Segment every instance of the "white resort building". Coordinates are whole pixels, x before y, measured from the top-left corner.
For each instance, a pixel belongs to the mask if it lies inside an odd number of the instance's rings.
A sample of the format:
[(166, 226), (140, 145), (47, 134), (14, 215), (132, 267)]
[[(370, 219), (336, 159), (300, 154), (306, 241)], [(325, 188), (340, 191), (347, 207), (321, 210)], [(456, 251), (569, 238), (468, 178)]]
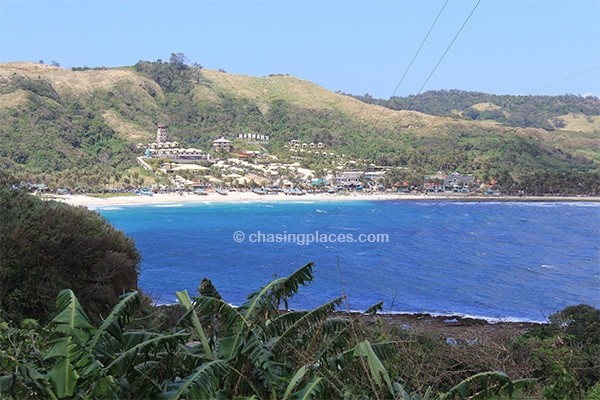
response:
[(216, 150), (224, 150), (228, 152), (231, 150), (231, 142), (223, 137), (213, 141), (213, 148)]
[(166, 126), (162, 124), (159, 124), (155, 142), (149, 143), (146, 152), (146, 158), (161, 158), (169, 160), (176, 160), (180, 161), (189, 160), (210, 160), (210, 155), (199, 149), (193, 148), (181, 148), (178, 142), (174, 141), (168, 141), (166, 130)]

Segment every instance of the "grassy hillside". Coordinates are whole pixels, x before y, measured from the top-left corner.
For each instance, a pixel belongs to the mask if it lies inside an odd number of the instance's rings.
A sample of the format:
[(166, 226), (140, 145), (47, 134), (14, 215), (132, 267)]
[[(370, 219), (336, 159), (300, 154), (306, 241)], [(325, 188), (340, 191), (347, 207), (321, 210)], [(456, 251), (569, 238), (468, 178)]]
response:
[[(493, 120), (468, 121), (461, 117), (432, 116), (415, 111), (397, 111), (326, 90), (312, 83), (289, 76), (250, 77), (173, 63), (141, 61), (132, 67), (73, 71), (34, 63), (9, 63), (0, 65), (0, 165), (14, 174), (41, 179), (102, 180), (102, 176), (132, 168), (135, 156), (141, 153), (134, 145), (153, 141), (158, 123), (167, 123), (169, 136), (183, 144), (209, 150), (211, 141), (219, 136), (236, 137), (240, 133), (269, 134), (272, 139), (267, 149), (283, 158), (288, 155), (285, 145), (293, 138), (305, 142), (323, 142), (328, 150), (378, 164), (406, 167), (425, 173), (440, 170), (474, 173), (484, 179), (494, 175), (516, 178), (525, 171), (539, 170), (560, 172), (596, 170), (600, 162), (600, 145), (598, 135), (588, 129), (591, 119), (595, 125), (600, 119), (571, 114), (563, 116), (565, 127), (561, 130), (505, 126)], [(481, 111), (501, 111), (491, 102), (481, 102), (471, 108)], [(322, 168), (323, 161), (307, 157), (305, 163)]]

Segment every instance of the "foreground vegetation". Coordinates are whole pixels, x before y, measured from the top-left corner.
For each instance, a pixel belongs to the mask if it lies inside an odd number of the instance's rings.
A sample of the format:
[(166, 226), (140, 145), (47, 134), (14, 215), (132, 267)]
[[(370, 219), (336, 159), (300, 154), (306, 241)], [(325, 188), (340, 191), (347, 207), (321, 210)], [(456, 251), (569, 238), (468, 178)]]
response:
[[(63, 290), (58, 297), (59, 313), (47, 327), (47, 336), (34, 337), (34, 331), (23, 332), (32, 339), (27, 349), (13, 346), (9, 350), (12, 354), (1, 359), (5, 374), (0, 381), (0, 391), (17, 396), (61, 398), (73, 397), (98, 398), (238, 398), (391, 398), (408, 395), (401, 384), (393, 381), (384, 363), (393, 356), (393, 343), (372, 344), (352, 319), (329, 316), (342, 299), (336, 299), (310, 311), (280, 313), (279, 306), (298, 291), (299, 286), (312, 280), (312, 264), (308, 264), (286, 278), (279, 278), (248, 296), (248, 301), (237, 309), (226, 303), (208, 280), (203, 281), (198, 295), (193, 302), (185, 291), (176, 293), (185, 312), (173, 331), (164, 333), (126, 329), (140, 303), (138, 292), (128, 293), (99, 327), (93, 326), (71, 290)], [(438, 398), (454, 398), (473, 392), (485, 391), (490, 394), (508, 394), (526, 387), (531, 381), (512, 381), (500, 373), (479, 374)], [(20, 332), (5, 327), (4, 331), (9, 337)], [(38, 357), (32, 360), (30, 350)]]
[[(383, 306), (377, 303), (366, 313), (376, 313), (367, 321), (350, 313), (336, 312), (344, 305), (344, 297), (336, 298), (312, 310), (290, 311), (287, 307), (295, 294), (314, 279), (312, 262), (286, 277), (277, 278), (248, 296), (246, 303), (234, 308), (207, 279), (202, 280), (194, 299), (185, 291), (176, 293), (180, 305), (160, 308), (150, 306), (148, 298), (131, 288), (136, 288), (139, 257), (131, 241), (91, 210), (42, 201), (15, 187), (0, 184), (0, 245), (1, 301), (0, 310), (0, 397), (9, 399), (52, 398), (106, 399), (189, 398), (306, 399), (310, 398), (357, 399), (428, 399), (503, 398), (600, 399), (600, 310), (586, 305), (571, 306), (549, 318), (549, 322), (522, 335), (482, 336), (470, 341), (448, 340), (434, 332), (387, 324), (376, 316)], [(55, 308), (49, 297), (56, 297)], [(119, 291), (127, 293), (115, 299)]]
[[(158, 328), (159, 316), (141, 318), (142, 301), (138, 292), (126, 293), (101, 324), (93, 325), (71, 290), (62, 290), (57, 297), (58, 315), (43, 329), (34, 320), (24, 320), (19, 329), (5, 322), (0, 324), (0, 393), (11, 398), (104, 398), (109, 399), (176, 398), (243, 398), (266, 399), (317, 398), (462, 399), (523, 398), (533, 396), (554, 399), (600, 399), (599, 373), (596, 361), (600, 351), (598, 320), (600, 310), (584, 305), (568, 308), (552, 317), (551, 322), (509, 342), (472, 343), (467, 346), (451, 345), (425, 332), (391, 331), (379, 326), (369, 328), (351, 315), (332, 313), (344, 300), (340, 297), (309, 311), (285, 311), (287, 302), (305, 285), (314, 279), (311, 262), (284, 278), (278, 278), (248, 296), (247, 301), (239, 307), (230, 306), (208, 279), (203, 280), (194, 299), (185, 291), (177, 293), (181, 311), (173, 326)], [(506, 361), (531, 366), (534, 378), (513, 380), (501, 371), (470, 373), (470, 369)], [(465, 376), (463, 381), (451, 383), (446, 378), (459, 368)]]
[(108, 223), (104, 217), (83, 207), (74, 207), (51, 201), (44, 201), (25, 190), (12, 187), (13, 179), (5, 176), (0, 171), (0, 280), (0, 317), (17, 322), (30, 317), (46, 324), (56, 312), (54, 301), (59, 291), (67, 287), (74, 290), (94, 322), (100, 320), (118, 301), (121, 294), (137, 288), (140, 256), (132, 239)]

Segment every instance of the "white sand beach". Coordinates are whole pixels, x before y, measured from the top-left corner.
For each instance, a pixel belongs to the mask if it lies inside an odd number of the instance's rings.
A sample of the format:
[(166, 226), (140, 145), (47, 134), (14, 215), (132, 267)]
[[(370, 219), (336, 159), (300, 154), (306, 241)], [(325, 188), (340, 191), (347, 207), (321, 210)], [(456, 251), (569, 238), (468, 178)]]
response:
[(550, 196), (539, 197), (527, 196), (520, 197), (514, 196), (489, 196), (466, 194), (439, 194), (355, 193), (345, 195), (320, 193), (300, 195), (286, 195), (282, 193), (275, 195), (270, 194), (262, 195), (251, 192), (228, 192), (227, 196), (214, 192), (209, 192), (205, 195), (197, 195), (193, 193), (162, 193), (150, 195), (129, 195), (106, 197), (99, 197), (91, 195), (58, 195), (44, 196), (44, 198), (58, 201), (77, 206), (84, 206), (88, 208), (132, 205), (155, 204), (168, 204), (190, 202), (265, 202), (288, 201), (349, 201), (366, 200), (370, 201), (377, 200), (433, 200), (472, 201), (560, 201), (568, 202), (579, 201), (600, 202), (600, 197), (572, 197)]
[(219, 194), (215, 192), (209, 192), (205, 195), (197, 195), (193, 193), (158, 193), (151, 196), (143, 195), (129, 195), (105, 197), (99, 197), (91, 195), (55, 195), (47, 197), (59, 201), (73, 205), (91, 207), (116, 206), (148, 204), (165, 204), (195, 202), (263, 202), (286, 201), (340, 201), (363, 200), (395, 200), (404, 198), (409, 199), (424, 199), (428, 197), (421, 195), (377, 194), (365, 194), (335, 195), (320, 193), (316, 194), (294, 195), (286, 195), (282, 193), (277, 195), (269, 194), (262, 195), (248, 191), (242, 191), (240, 192), (230, 192), (226, 195)]

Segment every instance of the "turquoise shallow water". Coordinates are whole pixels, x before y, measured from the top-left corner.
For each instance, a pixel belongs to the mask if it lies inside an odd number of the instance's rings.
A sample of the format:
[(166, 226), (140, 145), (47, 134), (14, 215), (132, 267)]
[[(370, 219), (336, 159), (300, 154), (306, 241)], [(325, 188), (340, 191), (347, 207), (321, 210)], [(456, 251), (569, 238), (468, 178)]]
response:
[(363, 201), (306, 201), (297, 202), (199, 203), (101, 208), (96, 209), (118, 228), (134, 238), (142, 257), (140, 287), (161, 303), (175, 303), (175, 291), (186, 289), (193, 295), (202, 277), (210, 278), (227, 302), (242, 304), (246, 295), (266, 284), (275, 276), (284, 276), (310, 261), (315, 262), (315, 280), (290, 302), (292, 308), (303, 309), (317, 306), (346, 293), (350, 310), (363, 310), (380, 301), (384, 301), (384, 310), (394, 312), (452, 314), (498, 320), (544, 321), (547, 316), (569, 305), (584, 303), (600, 307), (600, 203), (528, 202)]

